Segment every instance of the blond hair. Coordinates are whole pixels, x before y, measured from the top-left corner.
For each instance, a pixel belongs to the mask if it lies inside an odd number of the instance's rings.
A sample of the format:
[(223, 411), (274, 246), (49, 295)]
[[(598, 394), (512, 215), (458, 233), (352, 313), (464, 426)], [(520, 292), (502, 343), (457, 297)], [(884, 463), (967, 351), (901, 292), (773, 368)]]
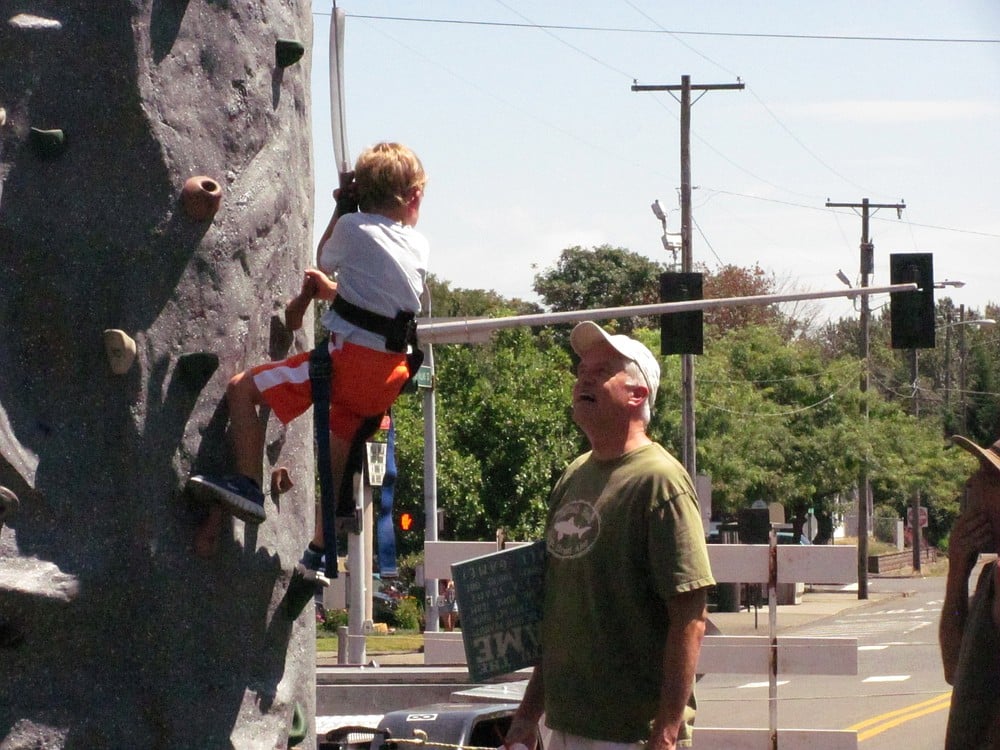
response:
[(355, 168), (355, 178), (360, 209), (365, 212), (377, 212), (395, 209), (408, 203), (414, 189), (423, 189), (427, 180), (422, 164), (417, 156), (407, 147), (397, 143), (381, 142), (367, 149), (358, 157)]

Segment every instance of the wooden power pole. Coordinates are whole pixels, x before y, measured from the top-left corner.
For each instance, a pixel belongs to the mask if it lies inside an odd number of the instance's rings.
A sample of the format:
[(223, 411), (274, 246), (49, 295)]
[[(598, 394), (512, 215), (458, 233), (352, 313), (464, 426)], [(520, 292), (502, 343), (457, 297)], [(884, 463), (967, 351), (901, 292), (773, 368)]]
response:
[[(862, 461), (858, 484), (858, 599), (868, 599), (867, 559), (868, 555), (869, 517), (871, 503), (870, 484), (868, 473), (868, 457), (867, 452)], [(873, 204), (866, 198), (860, 203), (838, 203), (827, 201), (825, 207), (861, 209), (862, 233), (860, 247), (860, 261), (861, 287), (868, 287), (871, 275), (874, 271), (874, 246), (870, 239), (869, 226), (871, 209), (894, 208), (899, 214), (905, 207), (905, 203), (887, 204)], [(870, 381), (869, 355), (870, 345), (870, 305), (868, 296), (864, 294), (861, 298), (859, 350), (859, 356), (862, 362), (862, 372), (860, 380), (860, 390), (862, 395), (861, 412), (867, 423), (869, 410), (866, 396)]]
[[(693, 270), (691, 194), (690, 136), (691, 112), (691, 90), (704, 92), (719, 90), (741, 90), (746, 87), (742, 81), (732, 84), (707, 84), (691, 85), (690, 75), (682, 75), (681, 85), (632, 85), (631, 90), (635, 92), (665, 91), (670, 92), (681, 91), (681, 206), (682, 272), (689, 273)], [(694, 354), (681, 354), (683, 403), (682, 424), (683, 439), (682, 462), (692, 479), (696, 477), (696, 449), (694, 397), (695, 393)]]

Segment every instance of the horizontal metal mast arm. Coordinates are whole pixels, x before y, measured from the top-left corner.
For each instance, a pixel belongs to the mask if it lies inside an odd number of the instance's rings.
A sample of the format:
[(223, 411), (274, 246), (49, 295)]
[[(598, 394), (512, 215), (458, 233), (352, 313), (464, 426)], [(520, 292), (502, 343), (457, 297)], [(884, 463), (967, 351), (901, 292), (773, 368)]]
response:
[(919, 287), (914, 283), (864, 287), (826, 291), (695, 300), (644, 305), (542, 313), (493, 318), (424, 319), (418, 322), (418, 338), (422, 344), (483, 342), (491, 331), (509, 328), (579, 322), (586, 320), (603, 320), (621, 317), (645, 316), (728, 307), (775, 304), (785, 302), (843, 297), (853, 298), (861, 296), (899, 292), (916, 291)]

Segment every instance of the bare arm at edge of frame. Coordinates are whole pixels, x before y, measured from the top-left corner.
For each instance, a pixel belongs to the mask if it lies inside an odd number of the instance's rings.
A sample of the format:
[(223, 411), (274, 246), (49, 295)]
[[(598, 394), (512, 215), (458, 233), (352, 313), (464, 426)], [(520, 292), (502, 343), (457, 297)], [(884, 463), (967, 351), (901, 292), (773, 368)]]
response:
[(707, 589), (702, 588), (673, 596), (668, 600), (667, 608), (669, 623), (663, 659), (663, 671), (658, 710), (647, 746), (648, 750), (674, 750), (695, 677), (697, 664), (706, 624)]

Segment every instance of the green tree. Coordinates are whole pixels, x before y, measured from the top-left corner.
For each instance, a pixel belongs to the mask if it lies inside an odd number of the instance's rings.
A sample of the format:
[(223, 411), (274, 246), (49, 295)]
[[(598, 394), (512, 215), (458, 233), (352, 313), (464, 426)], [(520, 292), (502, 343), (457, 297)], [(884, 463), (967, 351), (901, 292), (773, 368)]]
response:
[[(602, 245), (589, 250), (576, 246), (564, 249), (554, 267), (535, 275), (534, 290), (553, 311), (582, 310), (598, 308), (653, 304), (659, 302), (659, 275), (666, 270), (666, 266), (623, 248)], [(630, 333), (637, 328), (655, 324), (650, 319), (632, 316), (604, 323), (623, 333)]]
[[(537, 335), (527, 328), (497, 332), (488, 344), (436, 346), (437, 490), (439, 508), (445, 512), (445, 538), (489, 540), (502, 527), (510, 538), (539, 538), (544, 525), (547, 497), (554, 481), (581, 443), (569, 414), (572, 379), (569, 356), (548, 330)], [(419, 398), (408, 397), (399, 401), (395, 409), (399, 435), (400, 507), (423, 507), (423, 424)]]

